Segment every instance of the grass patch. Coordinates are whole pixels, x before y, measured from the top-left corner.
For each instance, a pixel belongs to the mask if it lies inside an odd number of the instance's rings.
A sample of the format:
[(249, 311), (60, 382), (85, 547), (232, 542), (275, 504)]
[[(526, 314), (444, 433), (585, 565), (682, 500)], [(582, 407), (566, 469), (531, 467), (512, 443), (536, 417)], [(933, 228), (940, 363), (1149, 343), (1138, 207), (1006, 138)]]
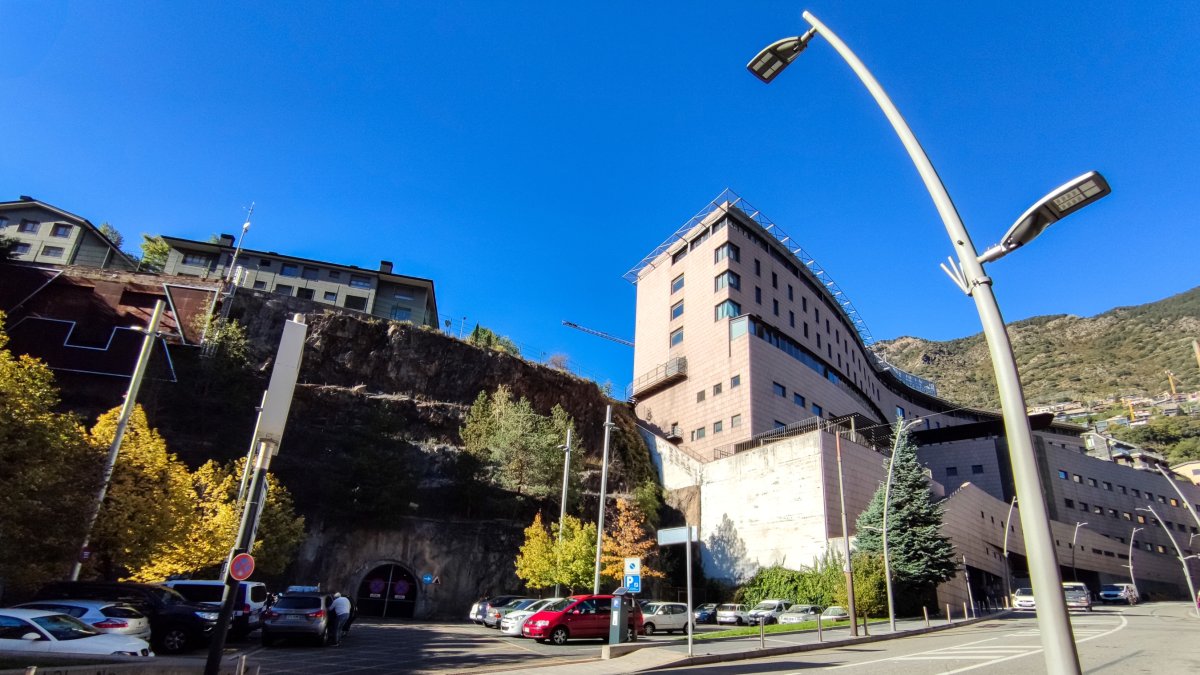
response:
[[(758, 636), (760, 630), (757, 624), (718, 631), (695, 634), (694, 639), (699, 640), (749, 636)], [(810, 621), (796, 624), (773, 624), (765, 626), (764, 629), (767, 634), (799, 632), (813, 630), (817, 627), (817, 621)], [(835, 622), (827, 621), (822, 623), (822, 628), (831, 628), (849, 626), (849, 620), (840, 620)]]

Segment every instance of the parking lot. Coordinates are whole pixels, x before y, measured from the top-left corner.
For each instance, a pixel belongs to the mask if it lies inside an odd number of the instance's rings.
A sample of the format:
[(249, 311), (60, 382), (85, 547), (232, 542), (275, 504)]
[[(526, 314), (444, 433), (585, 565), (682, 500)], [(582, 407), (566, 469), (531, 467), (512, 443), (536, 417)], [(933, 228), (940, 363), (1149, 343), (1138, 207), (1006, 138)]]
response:
[[(598, 658), (603, 640), (577, 640), (560, 647), (527, 639), (501, 635), (498, 631), (467, 623), (433, 623), (405, 620), (363, 619), (358, 620), (340, 647), (317, 647), (308, 642), (280, 640), (274, 647), (263, 648), (258, 641), (256, 632), (249, 641), (230, 644), (229, 654), (246, 654), (249, 666), (260, 666), (262, 674), (281, 673), (417, 673), (477, 671), (489, 672), (548, 666)], [(669, 635), (639, 636), (639, 640), (667, 643), (685, 641), (686, 635)], [(717, 629), (713, 626), (700, 626), (699, 633)], [(192, 658), (203, 659), (205, 655), (196, 652)]]

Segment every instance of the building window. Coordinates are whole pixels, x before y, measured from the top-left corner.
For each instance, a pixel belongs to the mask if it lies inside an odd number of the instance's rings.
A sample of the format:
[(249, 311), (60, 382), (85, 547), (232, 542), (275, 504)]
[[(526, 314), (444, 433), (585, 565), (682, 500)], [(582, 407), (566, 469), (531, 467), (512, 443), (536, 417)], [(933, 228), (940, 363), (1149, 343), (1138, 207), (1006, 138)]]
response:
[(310, 288), (299, 288), (297, 290), (296, 297), (304, 299), (312, 299), (314, 295), (314, 290)]
[(336, 303), (338, 295), (336, 291), (326, 291), (323, 295), (324, 301)]
[(802, 408), (806, 408), (806, 400), (804, 396), (798, 393), (793, 392), (793, 400), (794, 404)]
[(670, 317), (672, 320), (678, 318), (683, 314), (684, 308), (684, 304), (682, 300), (671, 306), (670, 312)]
[(287, 263), (282, 263), (279, 275), (286, 277), (299, 277), (300, 273), (299, 267), (297, 264)]
[(372, 287), (370, 278), (359, 275), (351, 275), (349, 285), (354, 288), (365, 289), (369, 289)]
[(1087, 484), (1092, 487), (1097, 487), (1097, 481), (1093, 478), (1087, 478)]
[(772, 301), (773, 303), (773, 312), (775, 316), (779, 316), (779, 301), (776, 299)]
[(787, 297), (789, 301), (793, 301), (794, 299), (793, 287), (790, 283), (787, 286)]
[(691, 432), (691, 440), (696, 441), (705, 438), (706, 434), (706, 427), (701, 427)]
[(740, 386), (740, 373), (731, 377), (730, 381), (730, 385), (731, 389)]
[(712, 391), (713, 396), (716, 396), (722, 393), (722, 383), (713, 384)]
[(740, 276), (736, 273), (730, 270), (726, 270), (714, 278), (714, 291), (719, 291), (724, 288), (728, 287), (736, 290), (740, 290)]
[(786, 398), (786, 387), (776, 382), (773, 382), (773, 393), (778, 396)]
[(70, 237), (72, 230), (72, 226), (67, 224), (55, 224), (52, 229), (51, 236), (61, 238), (66, 238)]
[(1064, 503), (1067, 508), (1069, 508), (1074, 509), (1075, 505), (1074, 500), (1073, 500), (1069, 498), (1064, 498)]
[(1086, 512), (1090, 511), (1088, 503), (1080, 502), (1079, 505), (1081, 511), (1085, 511)]
[(669, 340), (669, 346), (675, 346), (681, 343), (684, 337), (683, 328), (679, 328), (671, 332)]
[(755, 286), (755, 301), (758, 305), (762, 303), (762, 295), (761, 288)]
[(896, 406), (895, 411), (897, 419), (903, 419), (905, 416), (905, 412), (904, 408), (900, 406)]
[(1122, 512), (1122, 519), (1126, 520), (1127, 521), (1131, 521), (1132, 519), (1132, 514), (1129, 512)]
[(412, 310), (407, 307), (394, 307), (391, 312), (391, 319), (397, 321), (411, 321), (412, 317)]
[(789, 326), (792, 328), (796, 327), (795, 326), (795, 316), (794, 311), (789, 310)]
[(1166, 552), (1165, 546), (1160, 544), (1155, 546), (1157, 552), (1161, 554), (1165, 554)]
[(699, 390), (696, 395), (696, 403), (703, 402), (705, 399), (706, 394), (705, 390)]
[(802, 297), (802, 312), (807, 312), (807, 299), (806, 297)]
[(1109, 491), (1113, 491), (1113, 485), (1111, 482), (1105, 481), (1102, 483), (1105, 490)]
[(1082, 477), (1078, 474), (1073, 474), (1073, 482), (1078, 483), (1082, 483)]
[(345, 296), (344, 307), (354, 310), (364, 311), (366, 308), (366, 302), (367, 298), (363, 296), (349, 295)]
[(293, 292), (294, 288), (293, 286), (284, 284), (278, 284), (275, 286), (274, 293), (279, 294), (291, 296)]
[(44, 245), (41, 251), (41, 256), (52, 258), (61, 258), (64, 253), (64, 247)]
[(814, 414), (819, 417), (823, 416), (824, 412), (822, 407), (814, 402), (811, 408)]
[(774, 427), (775, 429), (779, 429), (786, 428), (787, 425), (783, 422), (778, 420), (774, 420)]
[(272, 265), (272, 261), (264, 258), (265, 259), (260, 259), (259, 266), (261, 268), (270, 268)]
[(1163, 504), (1166, 504), (1167, 502), (1166, 498), (1162, 495), (1158, 495), (1158, 501)]
[(1095, 505), (1093, 508), (1093, 513), (1096, 514), (1103, 515), (1104, 513), (1104, 509), (1103, 507), (1099, 505)]
[(778, 276), (776, 272), (772, 271), (771, 276), (772, 284), (772, 288), (778, 289)]
[(5, 228), (8, 226), (8, 218), (4, 216), (0, 216), (0, 229)]
[(672, 254), (672, 264), (675, 264), (681, 261), (687, 254), (689, 249), (686, 245), (678, 250)]
[(308, 267), (304, 267), (301, 275), (303, 279), (310, 280), (318, 280), (319, 270), (316, 268)]
[(809, 326), (807, 322), (804, 322), (803, 327), (803, 334), (805, 338), (809, 337)]
[(735, 428), (741, 426), (741, 418), (742, 420), (741, 414), (736, 414), (731, 417), (730, 423), (731, 421), (731, 428)]
[(945, 472), (947, 477), (953, 477), (958, 475), (958, 471), (957, 467), (946, 467)]
[(1136, 517), (1138, 524), (1145, 524), (1146, 520), (1145, 516), (1139, 514)]
[(18, 232), (29, 234), (37, 234), (40, 228), (40, 223), (33, 221), (22, 219), (18, 227)]
[(341, 276), (341, 272), (332, 270), (328, 272), (328, 278), (331, 280), (340, 280)]
[(754, 272), (756, 276), (761, 276), (761, 267), (759, 259), (754, 259)]
[(1122, 495), (1126, 495), (1128, 494), (1126, 486), (1120, 485), (1118, 485), (1119, 490)]
[(206, 267), (210, 265), (212, 259), (209, 255), (197, 253), (184, 253), (182, 261), (182, 265), (195, 266), (199, 266)]
[(19, 256), (28, 254), (31, 249), (31, 245), (28, 243), (17, 243), (13, 246), (12, 251), (13, 255)]
[(261, 280), (256, 280), (253, 284), (253, 288), (257, 290), (266, 290), (266, 282)]
[(1174, 507), (1178, 507), (1179, 503), (1177, 499), (1175, 498), (1170, 498), (1169, 501), (1170, 505)]
[(685, 275), (681, 274), (671, 281), (671, 292), (672, 294), (681, 290), (684, 286), (684, 276)]
[(1141, 494), (1139, 489), (1134, 488), (1132, 491), (1134, 496), (1137, 498), (1141, 498)]
[(723, 428), (723, 421), (718, 420), (713, 423), (713, 431), (714, 435), (722, 432)]
[(723, 318), (729, 317), (731, 318), (741, 315), (741, 309), (739, 304), (731, 300), (725, 300), (714, 307), (714, 320), (718, 321)]
[(1108, 511), (1110, 517), (1115, 518), (1119, 518), (1119, 512), (1115, 509), (1109, 508)]
[(972, 474), (979, 475), (984, 473), (984, 469), (983, 465), (972, 465)]
[(714, 263), (718, 263), (727, 258), (736, 263), (740, 260), (740, 248), (733, 243), (727, 242), (714, 250)]

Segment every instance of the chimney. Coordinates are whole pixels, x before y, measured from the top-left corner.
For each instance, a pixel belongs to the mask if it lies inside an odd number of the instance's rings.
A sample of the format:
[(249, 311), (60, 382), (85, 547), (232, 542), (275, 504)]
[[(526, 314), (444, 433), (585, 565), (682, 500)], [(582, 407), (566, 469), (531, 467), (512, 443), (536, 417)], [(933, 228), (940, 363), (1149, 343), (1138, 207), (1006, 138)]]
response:
[(385, 260), (381, 260), (379, 267), (379, 272), (387, 274), (391, 274), (393, 269), (393, 263)]
[(232, 247), (235, 242), (235, 237), (230, 234), (226, 234), (222, 233), (219, 237), (219, 244), (223, 246), (227, 246)]
[(36, 200), (30, 196), (26, 195), (20, 195), (19, 198), (20, 201), (29, 202), (37, 201)]

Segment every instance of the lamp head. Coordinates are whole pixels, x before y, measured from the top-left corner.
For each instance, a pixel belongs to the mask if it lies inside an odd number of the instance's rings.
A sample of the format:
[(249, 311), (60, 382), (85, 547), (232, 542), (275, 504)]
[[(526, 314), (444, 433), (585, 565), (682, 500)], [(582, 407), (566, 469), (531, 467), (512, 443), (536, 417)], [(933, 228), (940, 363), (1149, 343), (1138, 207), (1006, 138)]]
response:
[(978, 259), (980, 263), (993, 261), (1030, 242), (1052, 224), (1110, 194), (1111, 188), (1101, 174), (1092, 170), (1070, 181), (1050, 192), (1021, 215), (1005, 234), (999, 243), (981, 254)]
[(764, 83), (769, 83), (806, 48), (808, 43), (816, 32), (814, 27), (801, 36), (795, 36), (779, 40), (766, 47), (747, 64), (747, 69)]

